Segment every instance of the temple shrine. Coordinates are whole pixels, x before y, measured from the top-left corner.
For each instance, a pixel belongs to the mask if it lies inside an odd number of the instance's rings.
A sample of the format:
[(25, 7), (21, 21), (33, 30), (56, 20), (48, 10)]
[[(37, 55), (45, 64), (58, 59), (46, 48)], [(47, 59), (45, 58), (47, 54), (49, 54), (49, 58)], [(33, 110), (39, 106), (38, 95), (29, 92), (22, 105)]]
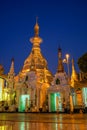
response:
[(43, 41), (41, 37), (39, 35), (39, 26), (37, 20), (36, 23), (34, 27), (34, 35), (31, 39), (30, 37), (30, 41), (32, 44), (32, 48), (30, 53), (26, 59), (25, 60), (22, 68), (17, 75), (15, 75), (14, 60), (15, 59), (12, 59), (10, 69), (8, 73), (9, 74), (4, 74), (4, 69), (2, 65), (0, 65), (0, 111), (13, 112), (66, 112), (70, 111), (73, 112), (77, 112), (81, 109), (85, 109), (86, 112), (87, 104), (87, 79), (87, 75), (81, 72), (82, 73), (77, 74), (75, 68), (74, 64), (74, 60), (72, 58), (72, 72), (69, 78), (68, 76), (64, 69), (62, 55), (62, 50), (59, 46), (58, 51), (58, 66), (55, 75), (52, 74), (48, 67), (48, 64), (41, 51), (40, 45)]

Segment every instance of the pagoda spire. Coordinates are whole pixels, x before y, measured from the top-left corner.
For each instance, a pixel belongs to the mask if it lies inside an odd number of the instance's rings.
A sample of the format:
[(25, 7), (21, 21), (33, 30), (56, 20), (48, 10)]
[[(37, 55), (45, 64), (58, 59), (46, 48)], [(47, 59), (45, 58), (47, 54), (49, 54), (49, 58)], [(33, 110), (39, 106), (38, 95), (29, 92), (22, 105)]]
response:
[(72, 59), (72, 68), (71, 81), (71, 86), (74, 87), (75, 87), (75, 81), (78, 81), (78, 76), (75, 69), (74, 63), (74, 59)]
[(58, 70), (56, 71), (60, 72), (64, 72), (64, 69), (62, 59), (62, 51), (60, 47), (58, 49)]
[(74, 63), (74, 59), (72, 59), (72, 70), (71, 79), (75, 80), (73, 81), (78, 81), (78, 76), (75, 69)]
[(36, 51), (36, 50), (40, 51), (40, 45), (42, 42), (42, 38), (39, 37), (39, 27), (38, 22), (36, 17), (36, 23), (34, 27), (34, 37), (30, 38), (30, 42), (33, 44), (32, 51)]
[(12, 57), (10, 69), (8, 75), (9, 88), (14, 88), (14, 75), (15, 77), (14, 68), (14, 59)]
[[(42, 53), (41, 52), (40, 44), (42, 43), (42, 39), (39, 35), (39, 25), (37, 19), (36, 20), (34, 27), (34, 33), (33, 37), (30, 38), (30, 42), (32, 43), (32, 48), (31, 52), (27, 58), (25, 59), (23, 67), (21, 71), (22, 76), (23, 75), (27, 75), (25, 74), (31, 71), (35, 71), (37, 74), (37, 75), (41, 76), (42, 74), (44, 78), (44, 72), (45, 74), (45, 75), (47, 79), (47, 81), (50, 83), (51, 82), (53, 77), (52, 78), (52, 73), (49, 71), (47, 61), (44, 57)], [(39, 78), (39, 82), (44, 82), (44, 80), (41, 81)], [(44, 71), (44, 67), (46, 70), (47, 71)]]
[(39, 35), (39, 28), (38, 21), (38, 17), (36, 17), (36, 23), (34, 27), (34, 31), (35, 37), (38, 37)]
[(9, 76), (13, 75), (14, 76), (15, 75), (14, 70), (14, 58), (12, 58), (11, 63), (10, 69), (8, 74)]

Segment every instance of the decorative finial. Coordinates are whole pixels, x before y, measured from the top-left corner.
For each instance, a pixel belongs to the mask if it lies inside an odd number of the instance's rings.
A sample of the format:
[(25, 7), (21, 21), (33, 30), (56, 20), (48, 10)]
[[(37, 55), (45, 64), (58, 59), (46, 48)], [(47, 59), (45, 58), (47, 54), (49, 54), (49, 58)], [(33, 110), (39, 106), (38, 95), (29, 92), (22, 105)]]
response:
[(11, 62), (14, 62), (14, 58), (13, 59), (12, 57)]
[(36, 17), (36, 23), (34, 27), (35, 36), (38, 36), (39, 34), (39, 28), (38, 21), (38, 17)]
[(58, 51), (61, 51), (61, 48), (59, 43)]
[(62, 50), (59, 44), (58, 51), (58, 58), (60, 58), (61, 60), (62, 56)]
[(38, 15), (36, 18), (36, 24), (38, 24)]

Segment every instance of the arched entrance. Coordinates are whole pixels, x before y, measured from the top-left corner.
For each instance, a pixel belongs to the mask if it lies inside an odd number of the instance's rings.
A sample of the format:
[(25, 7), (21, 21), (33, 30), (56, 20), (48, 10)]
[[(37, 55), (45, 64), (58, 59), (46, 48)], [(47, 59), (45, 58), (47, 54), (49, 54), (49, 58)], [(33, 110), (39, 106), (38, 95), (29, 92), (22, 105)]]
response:
[(19, 101), (19, 110), (20, 112), (24, 112), (26, 109), (26, 107), (29, 107), (29, 102), (30, 96), (28, 95), (21, 95)]
[(63, 110), (62, 106), (63, 108), (62, 103), (63, 105), (63, 97), (61, 92), (56, 92), (58, 93), (50, 93), (49, 97), (50, 99), (49, 98), (50, 102), (50, 105), (49, 103), (50, 107), (50, 112), (56, 112), (57, 111), (62, 112)]

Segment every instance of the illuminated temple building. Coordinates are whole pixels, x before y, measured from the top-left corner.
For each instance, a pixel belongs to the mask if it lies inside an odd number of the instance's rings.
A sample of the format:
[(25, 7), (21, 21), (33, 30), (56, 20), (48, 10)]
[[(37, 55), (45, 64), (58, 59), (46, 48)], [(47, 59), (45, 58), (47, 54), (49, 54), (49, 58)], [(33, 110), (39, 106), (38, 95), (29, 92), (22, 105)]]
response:
[(49, 101), (48, 99), (49, 105), (49, 109), (50, 113), (52, 111), (57, 111), (57, 110), (61, 112), (65, 111), (62, 109), (64, 109), (63, 106), (65, 104), (69, 105), (69, 98), (70, 94), (69, 96), (70, 92), (70, 86), (68, 82), (68, 78), (64, 70), (62, 59), (62, 52), (60, 47), (58, 50), (58, 68), (56, 74), (55, 74), (52, 82), (50, 87), (48, 89), (48, 93)]
[(0, 111), (7, 111), (32, 112), (55, 112), (59, 111), (60, 112), (64, 112), (65, 110), (69, 110), (74, 111), (75, 109), (79, 109), (85, 107), (86, 109), (87, 105), (87, 83), (86, 79), (84, 82), (84, 75), (83, 73), (77, 74), (75, 70), (74, 64), (74, 60), (72, 60), (72, 72), (70, 80), (64, 69), (62, 57), (62, 51), (60, 47), (58, 49), (58, 64), (57, 71), (54, 76), (52, 74), (48, 68), (48, 65), (46, 60), (42, 54), (41, 51), (40, 45), (42, 42), (42, 38), (39, 37), (39, 26), (37, 22), (36, 23), (34, 27), (34, 35), (31, 39), (30, 37), (30, 41), (32, 44), (32, 48), (31, 52), (27, 58), (25, 59), (23, 67), (17, 75), (15, 75), (14, 60), (15, 59), (12, 59), (10, 69), (7, 75), (5, 74), (4, 73), (4, 69), (2, 65), (0, 65)]

